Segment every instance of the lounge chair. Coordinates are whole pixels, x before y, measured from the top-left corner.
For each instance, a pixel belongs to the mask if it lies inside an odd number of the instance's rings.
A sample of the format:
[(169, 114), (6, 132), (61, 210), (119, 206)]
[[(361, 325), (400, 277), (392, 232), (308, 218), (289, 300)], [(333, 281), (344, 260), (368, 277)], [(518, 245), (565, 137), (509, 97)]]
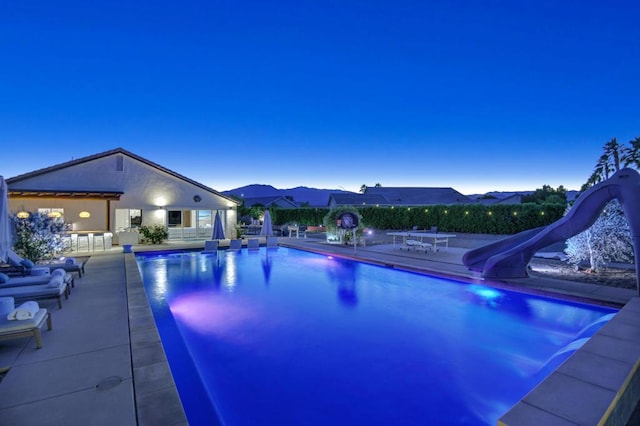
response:
[(242, 240), (240, 239), (232, 239), (230, 240), (230, 244), (228, 250), (229, 251), (240, 251), (242, 247)]
[(51, 271), (58, 269), (62, 269), (68, 272), (77, 272), (80, 279), (85, 272), (85, 262), (79, 261), (74, 258), (70, 257), (62, 260), (52, 261), (38, 262), (35, 266), (49, 267)]
[(77, 272), (80, 278), (84, 272), (84, 262), (79, 262), (74, 258), (68, 258), (64, 260), (52, 262), (44, 262), (39, 264), (35, 264), (31, 261), (23, 258), (13, 251), (8, 249), (8, 261), (13, 267), (19, 270), (23, 276), (30, 275), (35, 275), (35, 271), (40, 271), (44, 268), (49, 268), (50, 272), (56, 269), (63, 269), (68, 272)]
[(247, 240), (247, 246), (248, 250), (259, 250), (259, 239), (255, 238), (251, 238)]
[[(0, 274), (0, 289), (5, 288), (39, 285), (49, 284), (53, 276), (49, 274), (48, 275), (34, 276), (26, 276), (14, 277), (10, 276), (5, 279)], [(64, 283), (71, 288), (75, 287), (75, 280), (72, 274), (65, 271), (63, 276), (61, 274)]]
[(15, 270), (19, 271), (21, 275), (27, 275), (30, 269), (32, 269), (35, 265), (31, 260), (25, 259), (21, 257), (16, 253), (12, 250), (9, 249), (7, 252), (7, 258), (8, 262)]
[(24, 337), (35, 336), (36, 345), (38, 349), (42, 347), (41, 329), (45, 322), (46, 321), (48, 331), (52, 329), (52, 325), (50, 313), (45, 308), (40, 308), (32, 318), (21, 320), (8, 320), (6, 315), (0, 316), (0, 340), (6, 340)]
[(62, 309), (62, 296), (64, 296), (67, 300), (69, 295), (67, 283), (61, 282), (53, 286), (49, 286), (49, 284), (33, 285), (26, 285), (14, 287), (0, 288), (0, 297), (12, 297), (17, 301), (47, 299), (57, 299), (59, 309)]
[(204, 249), (201, 253), (206, 254), (217, 253), (219, 246), (219, 241), (217, 240), (206, 240), (205, 243)]
[(269, 249), (276, 249), (279, 247), (278, 244), (278, 238), (273, 236), (267, 236), (266, 239), (266, 247)]

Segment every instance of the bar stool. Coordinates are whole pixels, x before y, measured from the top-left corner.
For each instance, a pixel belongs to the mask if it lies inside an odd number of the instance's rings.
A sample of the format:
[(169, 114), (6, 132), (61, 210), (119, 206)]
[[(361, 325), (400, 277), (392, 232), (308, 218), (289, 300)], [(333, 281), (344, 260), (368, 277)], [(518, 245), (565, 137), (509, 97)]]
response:
[(65, 234), (61, 235), (61, 242), (64, 248), (63, 251), (73, 251), (73, 243), (71, 235), (68, 234), (64, 235)]
[(85, 243), (86, 249), (84, 250), (89, 251), (90, 247), (89, 242), (89, 235), (87, 234), (78, 234), (77, 236), (76, 247), (76, 251), (81, 251), (81, 243)]
[(105, 237), (104, 233), (94, 233), (93, 236), (93, 251), (95, 251), (96, 247), (97, 244), (101, 246), (102, 247), (102, 251), (105, 251), (106, 247), (105, 246)]

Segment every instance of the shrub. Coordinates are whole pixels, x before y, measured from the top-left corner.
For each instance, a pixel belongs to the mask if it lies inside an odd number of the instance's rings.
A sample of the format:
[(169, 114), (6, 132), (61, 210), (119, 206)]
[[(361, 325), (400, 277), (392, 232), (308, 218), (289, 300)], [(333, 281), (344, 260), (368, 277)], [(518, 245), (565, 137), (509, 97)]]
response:
[(65, 245), (62, 237), (63, 234), (70, 230), (70, 225), (64, 223), (62, 219), (58, 218), (51, 218), (44, 214), (33, 212), (26, 218), (18, 218), (15, 214), (11, 216), (11, 220), (14, 231), (14, 248), (17, 254), (34, 262), (45, 259), (50, 259), (70, 248)]
[(140, 226), (139, 230), (143, 237), (142, 242), (145, 243), (157, 244), (161, 244), (168, 239), (168, 231), (165, 226), (156, 224), (151, 226)]

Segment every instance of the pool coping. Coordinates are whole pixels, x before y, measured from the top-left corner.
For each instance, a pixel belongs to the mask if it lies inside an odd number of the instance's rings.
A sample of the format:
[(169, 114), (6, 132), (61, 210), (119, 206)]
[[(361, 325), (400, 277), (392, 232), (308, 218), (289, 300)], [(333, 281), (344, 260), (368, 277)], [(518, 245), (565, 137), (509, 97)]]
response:
[[(625, 424), (633, 412), (640, 397), (640, 324), (636, 319), (640, 312), (640, 297), (634, 295), (620, 309), (617, 315), (604, 326), (547, 378), (499, 418), (498, 426), (525, 425)], [(130, 299), (131, 345), (134, 378), (143, 376), (145, 370), (152, 368), (164, 372), (163, 378), (155, 386), (139, 383), (145, 389), (138, 394), (138, 380), (134, 381), (135, 391), (138, 408), (138, 422), (142, 425), (158, 424), (159, 419), (166, 421), (170, 418), (176, 421), (169, 424), (188, 424), (162, 345), (143, 286), (134, 253), (127, 253), (125, 257), (125, 263), (128, 295)], [(550, 291), (534, 288), (523, 288), (522, 283), (514, 284), (505, 281), (487, 282), (451, 272), (430, 270), (410, 265), (364, 258), (335, 250), (326, 250), (310, 247), (306, 244), (286, 243), (280, 245), (314, 252), (333, 255), (414, 272), (487, 284), (577, 301), (621, 307), (615, 301), (599, 299), (595, 296)], [(156, 350), (159, 356), (154, 363), (142, 365), (136, 362), (136, 351)], [(161, 404), (146, 400), (157, 397), (163, 400)], [(147, 409), (147, 402), (152, 402), (153, 409)], [(143, 296), (146, 307), (141, 307), (142, 301)], [(599, 373), (606, 372), (604, 377)]]

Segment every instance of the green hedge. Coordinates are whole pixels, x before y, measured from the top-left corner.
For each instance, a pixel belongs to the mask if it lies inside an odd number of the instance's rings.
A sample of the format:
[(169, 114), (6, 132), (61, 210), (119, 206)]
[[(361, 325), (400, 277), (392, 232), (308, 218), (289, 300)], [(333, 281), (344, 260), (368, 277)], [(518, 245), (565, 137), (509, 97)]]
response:
[[(565, 204), (528, 204), (486, 206), (482, 205), (437, 205), (417, 207), (355, 207), (362, 217), (362, 221), (366, 227), (383, 230), (394, 229), (398, 230), (409, 229), (416, 225), (419, 229), (429, 229), (433, 226), (437, 226), (440, 232), (454, 232), (488, 234), (513, 234), (532, 228), (548, 225), (560, 219), (564, 214), (566, 208)], [(322, 224), (324, 216), (329, 212), (329, 208), (301, 208), (297, 209), (271, 209), (273, 223), (277, 225), (292, 223), (317, 226)]]

